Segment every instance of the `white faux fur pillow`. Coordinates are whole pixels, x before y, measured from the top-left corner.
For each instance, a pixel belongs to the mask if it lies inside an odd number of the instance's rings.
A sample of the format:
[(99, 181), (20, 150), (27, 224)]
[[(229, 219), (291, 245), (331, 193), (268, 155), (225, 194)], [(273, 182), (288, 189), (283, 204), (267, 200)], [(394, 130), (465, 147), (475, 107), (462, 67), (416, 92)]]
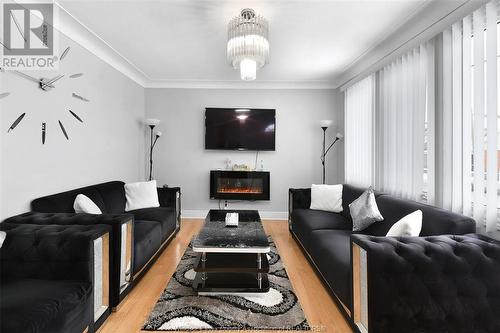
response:
[(159, 207), (159, 203), (156, 179), (151, 181), (143, 182), (129, 183), (124, 185), (126, 198), (126, 206), (125, 211), (129, 211), (138, 209), (155, 207)]
[(338, 213), (343, 211), (342, 202), (342, 191), (343, 187), (342, 184), (334, 185), (317, 185), (313, 184), (311, 187), (311, 202), (310, 209), (314, 209)]
[(407, 215), (402, 218), (391, 227), (386, 236), (392, 236), (399, 237), (397, 236), (409, 237), (413, 236), (414, 237), (419, 236), (422, 228), (422, 219), (423, 215), (421, 209), (411, 213)]
[(75, 211), (75, 213), (81, 213), (98, 214), (102, 214), (102, 212), (98, 206), (89, 198), (86, 196), (82, 194), (78, 194), (75, 199), (73, 207)]

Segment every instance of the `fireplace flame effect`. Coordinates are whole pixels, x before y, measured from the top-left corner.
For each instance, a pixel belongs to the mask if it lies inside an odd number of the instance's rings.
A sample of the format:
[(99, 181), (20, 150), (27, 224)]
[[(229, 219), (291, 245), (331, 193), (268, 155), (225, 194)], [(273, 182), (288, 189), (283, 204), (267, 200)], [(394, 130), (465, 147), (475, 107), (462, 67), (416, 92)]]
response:
[(220, 193), (245, 193), (258, 194), (262, 194), (263, 192), (261, 188), (241, 187), (220, 187), (216, 190)]

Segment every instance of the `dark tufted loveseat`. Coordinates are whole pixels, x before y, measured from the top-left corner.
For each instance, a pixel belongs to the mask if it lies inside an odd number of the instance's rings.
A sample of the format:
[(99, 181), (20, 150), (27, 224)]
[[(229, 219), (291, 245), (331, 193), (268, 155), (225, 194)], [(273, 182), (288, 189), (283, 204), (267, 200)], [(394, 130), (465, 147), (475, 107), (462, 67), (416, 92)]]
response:
[[(343, 212), (335, 213), (309, 209), (311, 201), (311, 189), (289, 189), (289, 225), (290, 231), (325, 284), (331, 292), (333, 297), (348, 320), (356, 328), (355, 308), (354, 297), (351, 236), (353, 235), (349, 204), (361, 195), (365, 189), (343, 184), (342, 202)], [(419, 209), (423, 211), (423, 216), (421, 236), (443, 235), (447, 234), (456, 235), (474, 233), (476, 229), (474, 220), (470, 218), (438, 208), (413, 201), (401, 199), (387, 194), (376, 192), (375, 196), (378, 207), (385, 221), (375, 223), (358, 234), (382, 237), (383, 240), (393, 224), (406, 215)], [(421, 332), (435, 333), (432, 331), (422, 330)], [(401, 332), (407, 332), (400, 327)], [(376, 330), (372, 332), (385, 332)]]
[[(366, 323), (359, 322), (371, 332), (398, 333), (446, 332), (463, 333), (493, 333), (500, 332), (500, 242), (481, 235), (470, 234), (455, 236), (450, 235), (421, 237), (378, 237), (363, 235), (352, 235), (353, 258), (363, 258), (367, 260), (353, 261), (354, 276), (364, 277), (364, 281), (359, 280), (359, 287), (365, 283), (366, 293), (361, 292), (362, 288), (355, 288), (354, 303), (366, 303), (365, 309), (358, 308), (360, 320), (362, 311), (366, 311)], [(360, 270), (364, 270), (363, 274), (357, 274)]]
[[(38, 332), (44, 333), (93, 332), (109, 314), (109, 306), (104, 297), (93, 297), (104, 291), (108, 274), (102, 268), (107, 256), (105, 252), (110, 250), (105, 245), (111, 231), (110, 227), (103, 225), (62, 227), (64, 226), (41, 226), (1, 223), (0, 228), (8, 234), (0, 251), (0, 332), (10, 333)], [(103, 263), (103, 265), (95, 266), (96, 260)]]
[[(23, 214), (9, 218), (4, 222), (21, 224), (25, 223), (43, 225), (49, 224), (64, 225), (83, 225), (104, 224), (112, 226), (111, 244), (113, 251), (110, 260), (111, 266), (110, 298), (112, 307), (116, 307), (150, 266), (180, 229), (180, 208), (181, 199), (180, 188), (176, 187), (169, 188), (163, 187), (157, 189), (160, 207), (141, 209), (125, 212), (126, 200), (123, 181), (111, 181), (38, 198), (32, 201), (31, 206), (33, 212)], [(75, 214), (73, 207), (74, 200), (78, 194), (83, 194), (90, 198), (102, 211), (103, 215)]]
[[(126, 250), (126, 244), (122, 248), (122, 234), (128, 232), (127, 228), (131, 231), (134, 220), (132, 215), (122, 214), (123, 215), (107, 214), (98, 215), (88, 214), (64, 213), (41, 213), (29, 212), (6, 219), (0, 226), (1, 227), (9, 225), (22, 225), (28, 227), (47, 227), (56, 226), (73, 230), (74, 227), (83, 227), (91, 229), (95, 226), (99, 227), (103, 225), (111, 229), (109, 240), (110, 245), (109, 266), (110, 275), (109, 288), (109, 295), (111, 306), (116, 306), (129, 290), (127, 285), (124, 289), (120, 282), (125, 280), (125, 270), (128, 260), (132, 260), (133, 250)], [(123, 256), (121, 252), (130, 253), (130, 258)]]

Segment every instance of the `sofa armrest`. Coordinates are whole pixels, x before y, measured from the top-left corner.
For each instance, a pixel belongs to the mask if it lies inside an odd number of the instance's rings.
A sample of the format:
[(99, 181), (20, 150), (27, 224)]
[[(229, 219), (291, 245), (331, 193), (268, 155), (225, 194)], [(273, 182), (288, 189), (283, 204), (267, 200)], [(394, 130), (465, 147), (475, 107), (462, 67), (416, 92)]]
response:
[(352, 246), (353, 320), (361, 332), (434, 332), (446, 327), (448, 331), (461, 332), (484, 331), (500, 331), (500, 302), (493, 295), (497, 295), (500, 288), (500, 242), (481, 235), (469, 234), (420, 237), (379, 237), (363, 235), (352, 235)]
[(33, 279), (60, 280), (75, 280), (93, 282), (93, 255), (94, 249), (93, 244), (94, 240), (109, 232), (108, 228), (101, 226), (91, 229), (83, 230), (76, 228), (54, 227), (56, 226), (21, 225), (2, 223), (0, 228), (6, 232), (6, 239), (0, 251), (0, 258), (2, 279), (8, 280), (13, 279), (22, 279), (26, 278)]
[(101, 224), (110, 226), (112, 230), (110, 237), (111, 255), (109, 259), (111, 280), (110, 285), (112, 306), (117, 306), (120, 300), (122, 294), (130, 285), (132, 279), (134, 232), (134, 217), (130, 214), (104, 214), (100, 215), (68, 213), (43, 213), (29, 212), (24, 214), (18, 215), (7, 219), (2, 223), (13, 224), (52, 225), (56, 225), (68, 227), (73, 226), (95, 226)]
[(290, 188), (289, 191), (289, 207), (290, 211), (297, 208), (310, 208), (311, 200), (311, 190), (310, 188), (306, 188), (296, 189)]
[(294, 209), (301, 208), (310, 208), (311, 198), (311, 189), (309, 188), (296, 189), (290, 188), (289, 191), (288, 214), (289, 229), (291, 226), (291, 216)]
[(176, 217), (176, 228), (179, 228), (181, 219), (181, 191), (180, 187), (157, 187), (159, 202), (161, 207), (170, 207), (175, 209)]
[(110, 240), (111, 227), (106, 225), (82, 226), (39, 225), (0, 223), (0, 229), (6, 232), (8, 241), (0, 251), (0, 256), (2, 280), (34, 279), (53, 280), (71, 280), (88, 282), (92, 284), (93, 292), (94, 316), (93, 321), (95, 322), (108, 313), (110, 308), (109, 290), (110, 278), (109, 272), (110, 248), (109, 240)]
[(88, 214), (66, 213), (46, 213), (29, 212), (11, 217), (3, 221), (6, 223), (25, 224), (48, 225), (87, 225), (104, 224), (112, 226), (118, 226), (132, 219), (133, 221), (133, 215), (129, 214)]

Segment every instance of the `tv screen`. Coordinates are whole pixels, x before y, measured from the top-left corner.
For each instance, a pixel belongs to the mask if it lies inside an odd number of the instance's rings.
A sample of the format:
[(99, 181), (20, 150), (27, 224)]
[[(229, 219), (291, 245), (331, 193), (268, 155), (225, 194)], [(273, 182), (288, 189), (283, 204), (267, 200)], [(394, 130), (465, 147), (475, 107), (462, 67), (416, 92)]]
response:
[(205, 117), (205, 149), (244, 150), (275, 150), (275, 109), (225, 108), (206, 108)]

